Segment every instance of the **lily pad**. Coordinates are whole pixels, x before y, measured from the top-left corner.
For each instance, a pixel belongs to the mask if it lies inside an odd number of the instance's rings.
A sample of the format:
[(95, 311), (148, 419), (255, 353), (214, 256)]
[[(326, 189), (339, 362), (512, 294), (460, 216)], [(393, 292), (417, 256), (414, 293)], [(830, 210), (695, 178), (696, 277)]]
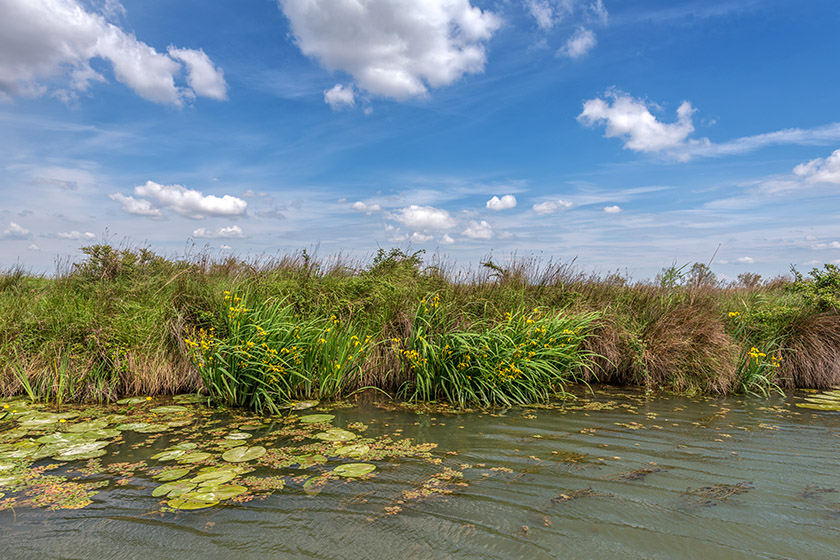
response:
[(187, 407), (178, 405), (170, 405), (168, 406), (160, 406), (150, 409), (151, 412), (159, 414), (169, 414), (176, 413), (185, 412), (189, 410)]
[(116, 425), (114, 429), (122, 431), (136, 431), (139, 429), (145, 428), (151, 424), (144, 422), (133, 422), (131, 423), (124, 423)]
[(214, 506), (218, 504), (219, 500), (204, 500), (191, 493), (186, 493), (177, 498), (170, 500), (167, 502), (169, 506), (175, 509), (186, 510), (193, 510), (202, 509)]
[(220, 471), (216, 472), (199, 474), (191, 479), (194, 482), (203, 487), (208, 486), (218, 486), (232, 480), (238, 476), (238, 473), (227, 471)]
[(330, 423), (336, 416), (329, 414), (311, 414), (299, 417), (299, 421), (303, 423)]
[(103, 448), (111, 443), (107, 441), (93, 441), (74, 444), (68, 446), (61, 449), (59, 453), (53, 456), (53, 459), (61, 461), (88, 459), (102, 456), (106, 453)]
[(193, 463), (203, 461), (212, 457), (212, 453), (200, 452), (190, 452), (192, 453), (187, 453), (181, 456), (178, 460), (179, 463)]
[(336, 455), (351, 457), (360, 457), (370, 451), (370, 446), (365, 444), (356, 444), (340, 447), (334, 451)]
[(69, 425), (63, 428), (66, 432), (75, 433), (79, 433), (102, 429), (108, 427), (108, 420), (102, 419), (90, 420), (92, 421), (81, 422)]
[(170, 429), (169, 426), (162, 424), (147, 424), (146, 426), (134, 429), (135, 432), (140, 433), (159, 433), (167, 431)]
[(104, 429), (92, 430), (78, 434), (86, 439), (107, 439), (114, 438), (122, 434), (120, 431), (115, 429), (103, 428)]
[(188, 451), (197, 448), (197, 444), (193, 442), (183, 442), (172, 446), (171, 445), (171, 449), (178, 450), (183, 450)]
[(153, 478), (159, 481), (166, 482), (172, 481), (181, 478), (189, 473), (191, 469), (189, 468), (176, 468), (166, 470), (158, 474), (153, 476)]
[(248, 488), (244, 486), (236, 485), (221, 485), (212, 488), (200, 489), (192, 494), (197, 499), (208, 501), (216, 500), (217, 502), (223, 500), (230, 499), (247, 492)]
[(124, 398), (117, 401), (116, 400), (116, 404), (123, 405), (132, 405), (143, 404), (148, 402), (146, 398), (142, 397), (127, 397), (129, 398)]
[(317, 454), (304, 455), (296, 458), (299, 465), (301, 469), (306, 469), (317, 464), (322, 464), (327, 462), (327, 458), (323, 455)]
[(15, 486), (21, 482), (24, 478), (25, 474), (21, 473), (16, 475), (0, 476), (0, 488), (7, 488)]
[(303, 488), (305, 493), (310, 496), (315, 496), (319, 494), (323, 488), (323, 486), (326, 482), (327, 479), (319, 476), (309, 478), (303, 485)]
[(250, 461), (259, 458), (266, 454), (266, 449), (261, 446), (246, 447), (242, 446), (230, 449), (222, 455), (222, 459), (228, 462), (236, 463)]
[(332, 472), (340, 476), (351, 478), (359, 477), (368, 474), (376, 469), (376, 465), (365, 463), (350, 463), (337, 466)]
[(262, 425), (258, 424), (244, 424), (239, 426), (238, 427), (239, 430), (250, 431), (254, 431), (259, 429), (263, 427)]
[(192, 424), (193, 420), (189, 418), (184, 418), (182, 419), (174, 420), (166, 422), (165, 425), (169, 427), (183, 427)]
[(311, 408), (317, 406), (320, 402), (316, 400), (305, 400), (303, 401), (294, 401), (290, 403), (292, 410), (303, 410)]
[(162, 461), (170, 461), (178, 458), (184, 455), (187, 452), (184, 450), (174, 449), (161, 452), (151, 456), (151, 459)]
[(324, 441), (335, 442), (339, 442), (350, 441), (358, 437), (356, 434), (340, 428), (333, 428), (324, 432), (317, 433), (313, 437)]
[(169, 497), (174, 498), (190, 492), (196, 488), (196, 484), (194, 482), (187, 480), (175, 480), (177, 481), (168, 482), (161, 485), (154, 489), (152, 493), (153, 497), (169, 496)]
[(254, 435), (244, 432), (233, 432), (224, 437), (225, 439), (234, 440), (243, 440), (251, 438)]

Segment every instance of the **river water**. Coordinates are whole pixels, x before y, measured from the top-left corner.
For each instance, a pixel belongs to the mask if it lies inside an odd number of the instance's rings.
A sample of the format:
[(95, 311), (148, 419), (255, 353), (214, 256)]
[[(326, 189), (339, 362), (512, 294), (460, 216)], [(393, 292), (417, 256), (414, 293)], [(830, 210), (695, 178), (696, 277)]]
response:
[[(574, 399), (544, 407), (524, 407), (456, 413), (436, 407), (405, 408), (385, 401), (294, 413), (326, 413), (335, 417), (295, 432), (302, 422), (217, 413), (197, 415), (188, 428), (144, 435), (126, 430), (94, 461), (40, 459), (22, 463), (69, 481), (99, 480), (86, 507), (47, 509), (43, 491), (6, 489), (6, 507), (0, 513), (0, 559), (235, 559), (293, 558), (330, 559), (554, 559), (655, 559), (840, 558), (840, 413), (797, 408), (802, 397), (744, 398), (693, 398), (599, 388)], [(243, 431), (269, 452), (260, 459), (235, 463), (251, 470), (247, 493), (204, 509), (186, 510), (168, 507), (166, 499), (153, 496), (160, 464), (149, 457), (186, 441), (213, 456), (187, 468), (218, 464), (219, 439)], [(362, 477), (325, 476), (311, 488), (303, 485), (341, 464), (354, 462), (376, 466), (373, 472)], [(356, 435), (352, 442), (313, 441), (313, 432), (338, 427)], [(326, 463), (288, 465), (297, 445), (305, 452), (323, 452)], [(254, 480), (274, 480), (275, 487), (268, 490)], [(4, 430), (23, 430), (7, 420)], [(150, 413), (130, 410), (136, 420)], [(342, 445), (358, 442), (355, 453)], [(30, 439), (51, 429), (39, 428)]]

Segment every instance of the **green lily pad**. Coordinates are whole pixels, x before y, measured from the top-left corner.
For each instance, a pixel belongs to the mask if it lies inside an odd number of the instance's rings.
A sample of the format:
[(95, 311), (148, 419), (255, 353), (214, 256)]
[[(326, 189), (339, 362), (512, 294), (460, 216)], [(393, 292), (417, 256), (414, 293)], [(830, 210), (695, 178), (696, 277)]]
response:
[(212, 453), (200, 452), (190, 452), (192, 453), (187, 453), (181, 456), (178, 460), (179, 463), (193, 463), (203, 461), (212, 457)]
[(166, 422), (165, 425), (169, 427), (182, 427), (187, 426), (193, 423), (193, 420), (189, 418), (184, 418), (182, 419), (174, 420)]
[(14, 444), (12, 448), (6, 451), (0, 452), (0, 459), (21, 459), (30, 457), (38, 451), (40, 447), (38, 443), (26, 441)]
[(151, 424), (144, 422), (133, 422), (131, 423), (124, 423), (116, 425), (114, 429), (122, 431), (137, 431), (138, 429), (145, 428)]
[(158, 474), (153, 476), (154, 479), (159, 481), (166, 482), (172, 481), (181, 478), (189, 473), (191, 469), (189, 468), (176, 468), (166, 470)]
[(317, 464), (322, 464), (327, 462), (327, 458), (323, 455), (317, 454), (311, 454), (307, 455), (304, 455), (296, 458), (300, 468), (305, 469), (309, 468)]
[(329, 414), (311, 414), (299, 417), (299, 421), (303, 423), (330, 423), (336, 416)]
[(71, 433), (79, 433), (106, 428), (108, 425), (108, 421), (103, 419), (96, 419), (98, 420), (93, 420), (69, 425), (64, 427), (64, 431)]
[(87, 439), (83, 434), (55, 432), (54, 433), (42, 436), (34, 441), (44, 444), (70, 444), (79, 443)]
[(174, 449), (173, 450), (169, 450), (158, 453), (149, 458), (160, 461), (170, 461), (178, 458), (185, 454), (186, 450)]
[(114, 438), (122, 434), (119, 430), (113, 429), (104, 428), (104, 429), (93, 430), (81, 433), (80, 435), (87, 439), (95, 439)]
[(175, 480), (177, 481), (168, 482), (161, 485), (154, 489), (152, 493), (153, 497), (168, 496), (172, 498), (178, 497), (195, 489), (196, 485), (195, 483), (188, 480)]
[(254, 431), (259, 429), (263, 427), (262, 425), (258, 424), (244, 424), (239, 426), (238, 427), (239, 430), (250, 431)]
[(152, 423), (142, 427), (134, 429), (135, 432), (140, 433), (159, 433), (167, 431), (171, 428), (163, 424), (156, 424)]
[(0, 488), (8, 488), (13, 487), (19, 484), (24, 478), (25, 474), (22, 473), (14, 475), (0, 476)]
[(194, 482), (198, 483), (199, 486), (218, 486), (232, 480), (238, 476), (238, 473), (227, 471), (221, 471), (217, 472), (200, 474), (190, 479)]
[(178, 444), (171, 446), (171, 449), (176, 450), (181, 450), (188, 451), (197, 448), (197, 444), (193, 442), (183, 442)]
[(335, 454), (338, 455), (350, 457), (360, 457), (370, 451), (370, 446), (365, 444), (357, 444), (353, 445), (343, 446), (335, 450)]
[(332, 472), (340, 476), (351, 478), (359, 477), (367, 474), (375, 470), (376, 466), (372, 464), (362, 463), (350, 463), (337, 466)]
[(201, 488), (197, 491), (192, 493), (195, 498), (206, 501), (211, 501), (216, 500), (217, 502), (223, 500), (230, 499), (247, 492), (248, 488), (244, 486), (236, 485), (221, 485), (210, 488)]
[(127, 397), (129, 398), (124, 398), (117, 401), (116, 400), (116, 404), (123, 405), (132, 405), (143, 404), (149, 401), (144, 397)]
[(815, 410), (830, 411), (840, 411), (840, 403), (827, 404), (809, 403), (796, 403), (796, 407), (811, 409)]
[(320, 476), (319, 476), (309, 478), (303, 485), (303, 488), (305, 493), (310, 496), (314, 496), (319, 495), (323, 487), (327, 480)]
[(358, 437), (356, 434), (340, 428), (333, 428), (324, 432), (317, 433), (313, 437), (324, 441), (335, 442), (339, 442), (350, 441)]
[(221, 456), (223, 460), (234, 463), (250, 461), (261, 457), (266, 454), (266, 449), (261, 446), (246, 447), (242, 446), (230, 449)]
[(61, 449), (57, 454), (53, 456), (53, 459), (61, 461), (79, 460), (99, 457), (105, 454), (104, 448), (111, 442), (105, 441), (94, 441), (72, 444)]
[(254, 435), (244, 432), (233, 432), (224, 437), (225, 439), (234, 440), (243, 440), (251, 438)]
[(187, 407), (178, 405), (170, 405), (168, 406), (160, 406), (150, 409), (151, 412), (159, 414), (169, 414), (176, 413), (185, 412), (189, 410)]
[(316, 406), (320, 403), (316, 400), (305, 400), (303, 401), (294, 401), (289, 403), (293, 410), (303, 410), (311, 408)]
[(191, 493), (186, 493), (177, 498), (168, 501), (167, 504), (174, 509), (187, 510), (193, 510), (202, 509), (214, 506), (218, 504), (219, 500), (204, 500)]

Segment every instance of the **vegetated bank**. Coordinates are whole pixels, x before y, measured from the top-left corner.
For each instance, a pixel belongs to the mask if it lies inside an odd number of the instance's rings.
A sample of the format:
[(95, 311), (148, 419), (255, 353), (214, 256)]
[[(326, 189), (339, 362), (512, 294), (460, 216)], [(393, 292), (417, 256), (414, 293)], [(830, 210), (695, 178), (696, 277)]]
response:
[(361, 389), (380, 390), (404, 399), (443, 399), (458, 403), (508, 404), (543, 401), (573, 382), (595, 382), (641, 386), (684, 392), (750, 392), (766, 394), (776, 388), (840, 386), (840, 270), (833, 265), (768, 281), (743, 273), (735, 283), (719, 283), (705, 264), (668, 268), (651, 281), (634, 282), (617, 274), (602, 276), (582, 273), (571, 264), (519, 259), (502, 266), (489, 260), (477, 271), (457, 274), (440, 262), (423, 262), (423, 252), (382, 251), (368, 264), (343, 262), (341, 257), (317, 261), (305, 252), (251, 263), (233, 257), (217, 261), (205, 255), (185, 260), (167, 259), (146, 249), (93, 245), (82, 249), (86, 258), (53, 277), (31, 275), (17, 268), (0, 274), (0, 393), (56, 401), (111, 401), (126, 396), (205, 391), (223, 403), (272, 412), (290, 399), (340, 397)]

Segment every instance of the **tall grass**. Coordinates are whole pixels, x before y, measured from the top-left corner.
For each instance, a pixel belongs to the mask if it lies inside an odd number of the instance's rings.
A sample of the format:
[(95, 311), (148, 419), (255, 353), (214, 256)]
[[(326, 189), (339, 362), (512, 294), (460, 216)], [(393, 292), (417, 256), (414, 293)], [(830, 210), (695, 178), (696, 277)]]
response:
[(477, 270), (462, 271), (438, 257), (426, 264), (422, 252), (382, 251), (368, 263), (340, 257), (321, 259), (303, 252), (270, 259), (212, 259), (202, 253), (186, 259), (165, 258), (143, 249), (98, 245), (84, 248), (86, 259), (63, 267), (53, 278), (29, 274), (17, 268), (0, 274), (0, 394), (27, 394), (52, 400), (110, 401), (126, 395), (208, 391), (221, 401), (268, 411), (298, 397), (330, 398), (371, 385), (406, 398), (506, 404), (546, 399), (573, 381), (619, 383), (681, 391), (766, 393), (780, 387), (826, 387), (840, 384), (840, 318), (835, 303), (840, 295), (840, 271), (830, 268), (768, 281), (746, 274), (736, 283), (719, 283), (706, 265), (672, 266), (650, 281), (635, 281), (622, 274), (595, 275), (581, 271), (573, 263), (516, 259), (501, 263), (489, 260)]

